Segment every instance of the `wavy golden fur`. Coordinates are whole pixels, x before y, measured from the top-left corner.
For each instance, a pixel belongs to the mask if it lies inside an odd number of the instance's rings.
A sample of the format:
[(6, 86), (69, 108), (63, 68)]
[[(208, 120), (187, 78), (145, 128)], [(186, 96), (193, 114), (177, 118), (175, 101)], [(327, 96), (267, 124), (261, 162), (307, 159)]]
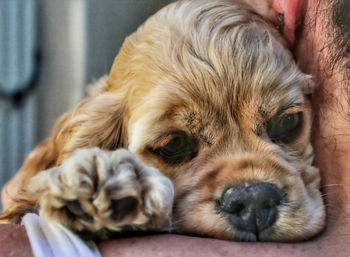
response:
[[(160, 10), (133, 34), (126, 39), (114, 63), (109, 76), (103, 77), (89, 89), (88, 96), (77, 106), (62, 116), (57, 122), (50, 137), (38, 146), (27, 159), (20, 171), (22, 178), (21, 189), (1, 215), (3, 220), (17, 223), (26, 212), (39, 211), (77, 231), (86, 229), (105, 236), (109, 230), (120, 231), (126, 224), (141, 229), (156, 229), (162, 226), (172, 212), (173, 227), (180, 231), (236, 240), (260, 240), (277, 241), (300, 240), (313, 236), (323, 228), (325, 212), (319, 188), (320, 179), (318, 169), (313, 166), (313, 151), (309, 139), (312, 116), (308, 96), (312, 83), (310, 78), (298, 69), (277, 30), (258, 14), (269, 10), (253, 1), (213, 0), (192, 0), (176, 2)], [(278, 207), (278, 218), (269, 231), (256, 237), (231, 225), (227, 213), (218, 210), (217, 204), (225, 190), (229, 187), (252, 181), (272, 183), (285, 193), (285, 202)], [(268, 121), (281, 114), (303, 113), (303, 125), (297, 136), (287, 143), (277, 143), (270, 139), (267, 130)], [(184, 160), (176, 162), (164, 160), (156, 150), (170, 141), (180, 132), (195, 141), (196, 150)], [(127, 206), (131, 211), (119, 216), (112, 204), (124, 197), (130, 200)], [(69, 203), (76, 204), (78, 199), (80, 205), (74, 209)], [(174, 206), (172, 205), (173, 185), (175, 189)], [(124, 169), (115, 168), (125, 164)], [(117, 148), (127, 148), (129, 152)]]

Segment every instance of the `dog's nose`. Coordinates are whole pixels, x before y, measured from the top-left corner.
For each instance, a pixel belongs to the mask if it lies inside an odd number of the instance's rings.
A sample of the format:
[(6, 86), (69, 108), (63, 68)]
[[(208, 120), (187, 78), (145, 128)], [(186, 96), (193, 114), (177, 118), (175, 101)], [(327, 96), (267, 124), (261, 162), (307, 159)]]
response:
[(283, 193), (275, 184), (263, 182), (265, 183), (258, 183), (247, 185), (241, 185), (229, 188), (223, 193), (220, 202), (220, 208), (224, 211), (229, 214), (229, 218), (236, 229), (243, 231), (251, 232), (257, 235), (274, 224), (278, 215), (278, 207), (281, 203), (283, 199)]

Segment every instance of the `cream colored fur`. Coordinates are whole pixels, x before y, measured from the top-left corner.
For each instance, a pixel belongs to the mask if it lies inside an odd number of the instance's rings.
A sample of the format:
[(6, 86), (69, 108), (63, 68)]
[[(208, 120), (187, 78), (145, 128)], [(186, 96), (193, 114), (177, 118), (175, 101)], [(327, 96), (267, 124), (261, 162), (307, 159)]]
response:
[[(279, 208), (279, 218), (273, 226), (273, 232), (260, 239), (268, 241), (282, 241), (301, 240), (312, 237), (323, 229), (325, 216), (324, 206), (319, 189), (320, 178), (318, 169), (313, 166), (313, 152), (310, 140), (312, 117), (308, 96), (312, 83), (311, 78), (300, 71), (275, 28), (258, 14), (275, 15), (268, 6), (259, 6), (256, 1), (212, 0), (192, 0), (177, 2), (166, 7), (152, 17), (132, 35), (127, 38), (114, 63), (110, 73), (89, 90), (89, 96), (58, 120), (51, 137), (35, 149), (20, 171), (24, 175), (21, 189), (1, 217), (15, 223), (26, 212), (40, 209), (50, 217), (77, 231), (88, 230), (104, 234), (103, 229), (121, 230), (125, 224), (141, 229), (160, 229), (167, 219), (173, 207), (172, 223), (177, 231), (234, 240), (247, 240), (245, 234), (231, 227), (226, 218), (215, 209), (215, 203), (226, 187), (245, 181), (257, 181), (274, 183), (287, 193), (288, 203)], [(172, 164), (166, 163), (153, 152), (162, 133), (175, 130), (184, 131), (198, 140), (198, 152), (196, 157), (184, 163)], [(299, 136), (287, 144), (276, 144), (271, 141), (266, 132), (266, 123), (281, 110), (287, 113), (303, 113), (305, 123)], [(132, 196), (139, 200), (137, 210), (119, 222), (109, 219), (111, 202), (126, 196)], [(68, 201), (79, 201), (83, 211), (94, 217), (94, 222), (87, 222), (71, 214), (65, 205)], [(172, 206), (172, 185), (175, 189), (174, 207)], [(121, 160), (124, 155), (128, 161), (124, 164)], [(118, 148), (127, 148), (130, 153)]]

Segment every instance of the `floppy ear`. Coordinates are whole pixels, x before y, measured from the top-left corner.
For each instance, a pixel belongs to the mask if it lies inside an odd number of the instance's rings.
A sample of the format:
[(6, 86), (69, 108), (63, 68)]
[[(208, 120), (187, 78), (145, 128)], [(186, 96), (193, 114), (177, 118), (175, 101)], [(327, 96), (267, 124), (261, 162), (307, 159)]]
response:
[(16, 176), (18, 178), (16, 182), (11, 182), (3, 189), (3, 199), (6, 199), (5, 209), (0, 215), (0, 220), (15, 223), (19, 222), (22, 216), (28, 212), (35, 212), (37, 207), (37, 201), (41, 192), (32, 193), (26, 187), (29, 183), (30, 179), (39, 172), (48, 168), (59, 165), (75, 150), (79, 148), (99, 147), (110, 150), (125, 146), (125, 132), (123, 122), (124, 110), (121, 93), (113, 93), (108, 91), (107, 77), (103, 77), (92, 87), (88, 90), (89, 95), (76, 107), (63, 115), (55, 124), (51, 137), (39, 144), (27, 158), (24, 164)]
[(107, 76), (98, 81), (99, 86), (89, 90), (89, 96), (82, 101), (79, 105), (68, 113), (63, 117), (64, 121), (59, 127), (55, 136), (55, 141), (60, 147), (57, 162), (59, 166), (75, 149), (82, 148), (98, 147), (102, 149), (111, 150), (123, 147), (127, 145), (126, 132), (124, 128), (125, 97), (118, 92), (114, 92), (108, 91)]

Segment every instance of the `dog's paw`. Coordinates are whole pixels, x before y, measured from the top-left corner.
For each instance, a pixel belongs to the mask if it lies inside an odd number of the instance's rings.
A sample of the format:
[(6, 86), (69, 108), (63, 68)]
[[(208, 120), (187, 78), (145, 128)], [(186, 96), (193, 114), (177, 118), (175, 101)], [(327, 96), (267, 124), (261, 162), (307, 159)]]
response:
[(126, 227), (141, 230), (157, 230), (162, 228), (167, 221), (172, 209), (174, 190), (171, 181), (154, 168), (143, 163), (126, 150), (106, 151), (97, 148), (77, 150), (60, 166), (41, 172), (32, 179), (31, 186), (36, 187), (45, 182), (47, 187), (41, 197), (40, 202), (41, 213), (77, 232), (86, 230), (98, 233), (104, 229), (119, 231)]

